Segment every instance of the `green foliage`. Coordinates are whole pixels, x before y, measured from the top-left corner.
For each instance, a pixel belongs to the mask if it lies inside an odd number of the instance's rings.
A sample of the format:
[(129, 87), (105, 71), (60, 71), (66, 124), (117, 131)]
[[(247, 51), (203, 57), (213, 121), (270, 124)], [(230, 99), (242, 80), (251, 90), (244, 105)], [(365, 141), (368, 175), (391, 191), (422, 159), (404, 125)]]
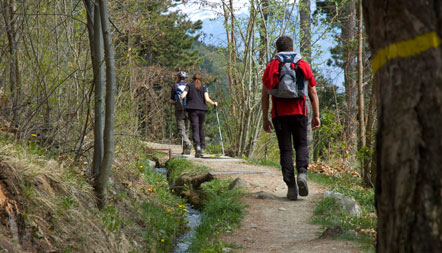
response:
[(192, 22), (187, 19), (187, 16), (175, 11), (170, 11), (170, 8), (173, 4), (171, 0), (161, 1), (134, 1), (136, 0), (124, 1), (115, 1), (109, 5), (113, 14), (119, 17), (118, 27), (125, 32), (120, 35), (121, 47), (127, 49), (119, 53), (125, 56), (128, 52), (136, 57), (144, 65), (160, 65), (174, 70), (185, 69), (188, 71), (202, 62), (197, 50), (192, 49), (194, 43), (199, 37), (195, 34), (202, 26), (202, 21)]
[(246, 159), (247, 163), (255, 165), (268, 166), (270, 167), (281, 168), (281, 166), (279, 162), (271, 160), (262, 159), (258, 160), (254, 160)]
[(137, 164), (138, 171), (144, 175), (144, 179), (150, 186), (146, 189), (142, 189), (147, 193), (153, 195), (153, 199), (149, 201), (145, 201), (140, 203), (136, 200), (133, 204), (136, 206), (140, 213), (140, 217), (145, 224), (146, 229), (143, 236), (150, 249), (145, 249), (149, 251), (164, 252), (169, 252), (173, 249), (175, 237), (184, 231), (186, 222), (184, 218), (185, 212), (185, 204), (183, 200), (170, 192), (167, 180), (160, 174), (155, 171), (154, 168), (149, 168), (148, 161), (143, 159), (140, 163)]
[(243, 217), (245, 206), (240, 200), (244, 193), (238, 189), (229, 190), (228, 188), (230, 181), (216, 179), (202, 185), (206, 201), (202, 212), (201, 225), (197, 227), (195, 236), (192, 241), (190, 249), (191, 252), (222, 252), (225, 247), (235, 247), (224, 242), (218, 238), (223, 233), (231, 232), (232, 229), (238, 227)]
[(166, 166), (169, 172), (168, 179), (171, 184), (175, 184), (181, 175), (185, 173), (185, 174), (190, 175), (195, 175), (203, 173), (208, 171), (210, 169), (208, 168), (200, 165), (196, 165), (192, 163), (186, 159), (180, 158), (174, 158), (168, 162)]
[(124, 226), (124, 219), (117, 208), (111, 204), (109, 204), (101, 210), (103, 215), (102, 218), (102, 222), (107, 229), (112, 232), (119, 232), (122, 226)]
[(340, 141), (340, 137), (342, 132), (342, 126), (335, 113), (329, 112), (322, 112), (321, 115), (321, 126), (318, 130), (314, 131), (314, 137), (315, 141), (313, 149), (315, 159), (324, 158), (329, 161), (335, 159), (333, 158), (341, 159), (342, 157), (341, 151), (345, 148), (344, 144)]

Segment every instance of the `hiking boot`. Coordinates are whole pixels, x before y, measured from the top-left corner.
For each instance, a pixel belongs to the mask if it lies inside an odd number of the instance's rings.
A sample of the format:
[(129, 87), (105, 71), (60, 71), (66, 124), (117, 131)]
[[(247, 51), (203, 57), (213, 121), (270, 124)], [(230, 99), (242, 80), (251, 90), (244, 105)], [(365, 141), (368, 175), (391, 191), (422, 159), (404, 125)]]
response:
[(199, 145), (198, 144), (195, 148), (195, 157), (197, 158), (201, 157), (201, 151), (202, 151)]
[(200, 157), (203, 157), (204, 155), (204, 149), (201, 149), (200, 153)]
[(298, 191), (296, 185), (295, 186), (289, 187), (288, 186), (287, 199), (292, 200), (297, 200), (298, 195)]
[(190, 155), (191, 154), (191, 150), (190, 147), (185, 147), (183, 150), (182, 154), (185, 155)]
[(307, 196), (308, 194), (307, 176), (306, 172), (303, 172), (298, 174), (297, 182), (299, 189), (299, 195), (302, 196)]

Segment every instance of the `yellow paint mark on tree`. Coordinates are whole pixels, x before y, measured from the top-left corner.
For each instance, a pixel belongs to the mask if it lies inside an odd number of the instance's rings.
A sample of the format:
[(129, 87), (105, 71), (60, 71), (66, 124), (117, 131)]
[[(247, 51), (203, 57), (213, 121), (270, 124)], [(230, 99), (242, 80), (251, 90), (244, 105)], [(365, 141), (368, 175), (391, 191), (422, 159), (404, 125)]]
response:
[(429, 49), (438, 47), (442, 44), (442, 40), (436, 32), (432, 32), (419, 36), (409, 40), (402, 41), (395, 43), (391, 44), (385, 48), (378, 51), (372, 61), (373, 76), (378, 70), (390, 60), (400, 57), (401, 58), (405, 58), (413, 56), (421, 53)]

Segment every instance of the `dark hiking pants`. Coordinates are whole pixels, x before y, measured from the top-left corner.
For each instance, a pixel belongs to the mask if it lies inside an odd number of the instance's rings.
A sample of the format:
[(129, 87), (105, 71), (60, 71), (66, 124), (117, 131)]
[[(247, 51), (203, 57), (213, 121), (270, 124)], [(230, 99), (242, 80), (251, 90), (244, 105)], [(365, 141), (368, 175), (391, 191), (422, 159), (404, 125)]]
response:
[(192, 110), (187, 110), (189, 115), (190, 120), (192, 129), (192, 134), (194, 147), (196, 148), (196, 146), (200, 146), (201, 150), (205, 148), (205, 143), (204, 124), (206, 111), (200, 110), (196, 110), (190, 109)]
[[(296, 185), (294, 173), (293, 159), (293, 148), (295, 149), (296, 153), (296, 166), (298, 173), (306, 172), (308, 165), (307, 131), (307, 117), (300, 115), (291, 115), (289, 116), (281, 116), (277, 117), (272, 120), (277, 137), (280, 153), (280, 163), (282, 168), (283, 180), (290, 187)], [(293, 141), (293, 147), (292, 149), (292, 143)]]
[(189, 120), (188, 116), (184, 110), (175, 110), (175, 114), (177, 125), (178, 132), (181, 142), (182, 140), (183, 148), (184, 150), (189, 149), (190, 151), (191, 147), (191, 143), (188, 137), (189, 127)]

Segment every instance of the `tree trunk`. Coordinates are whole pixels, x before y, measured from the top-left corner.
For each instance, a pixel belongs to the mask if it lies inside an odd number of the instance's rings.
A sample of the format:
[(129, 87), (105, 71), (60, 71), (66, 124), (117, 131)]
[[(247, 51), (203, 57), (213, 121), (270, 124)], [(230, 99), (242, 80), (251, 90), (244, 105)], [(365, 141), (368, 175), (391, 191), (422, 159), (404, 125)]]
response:
[(102, 33), (100, 16), (98, 4), (94, 4), (91, 0), (84, 0), (84, 4), (87, 12), (87, 23), (91, 53), (92, 64), (93, 68), (95, 96), (94, 103), (95, 120), (94, 125), (94, 151), (91, 175), (95, 177), (99, 172), (103, 157), (103, 147), (104, 115), (105, 117), (104, 106), (104, 93), (105, 89), (104, 74), (104, 67), (103, 63), (104, 59), (103, 38)]
[(104, 151), (104, 140), (105, 110), (105, 81), (104, 58), (103, 39), (103, 35), (101, 23), (101, 17), (98, 5), (94, 3), (94, 28), (95, 32), (94, 36), (95, 62), (93, 62), (94, 66), (94, 70), (96, 74), (94, 74), (95, 96), (94, 102), (95, 106), (94, 110), (95, 112), (94, 141), (93, 173), (93, 175), (98, 175), (101, 165), (103, 157)]
[(99, 0), (98, 3), (100, 13), (103, 36), (106, 67), (106, 85), (105, 112), (104, 141), (104, 154), (103, 159), (99, 173), (95, 179), (95, 189), (98, 201), (98, 205), (101, 209), (105, 204), (106, 187), (109, 177), (110, 171), (112, 167), (114, 150), (114, 136), (113, 132), (114, 126), (114, 113), (115, 103), (116, 81), (115, 68), (114, 51), (112, 41), (112, 35), (110, 30), (107, 4), (107, 0)]
[(12, 100), (11, 117), (11, 121), (15, 124), (17, 124), (18, 118), (18, 114), (19, 104), (21, 89), (21, 81), (19, 68), (18, 55), (17, 48), (18, 50), (18, 43), (17, 38), (18, 32), (17, 23), (17, 19), (15, 15), (16, 9), (16, 4), (15, 0), (2, 0), (2, 10), (5, 23), (8, 42), (10, 59), (9, 70), (9, 87), (11, 94)]
[[(303, 0), (299, 2), (300, 26), (301, 33), (300, 40), (300, 53), (304, 60), (311, 64), (311, 20), (310, 16), (311, 10), (310, 8), (311, 4), (310, 0)], [(311, 103), (309, 98), (307, 96), (306, 100), (307, 110), (308, 111), (307, 115), (308, 119), (307, 126), (307, 142), (309, 153), (309, 161), (313, 160), (313, 134), (311, 125), (312, 117), (313, 116)]]
[(360, 168), (361, 168), (363, 184), (367, 186), (372, 186), (369, 175), (368, 171), (365, 165), (369, 161), (370, 157), (366, 150), (365, 122), (365, 116), (363, 82), (364, 73), (363, 72), (363, 35), (363, 27), (362, 23), (363, 21), (362, 4), (362, 0), (358, 0), (358, 5), (359, 18), (358, 25), (358, 57), (357, 61), (358, 65), (358, 111), (359, 133), (359, 152), (362, 152), (360, 161), (361, 165)]
[(442, 75), (442, 2), (419, 0), (414, 1), (400, 0), (394, 1), (372, 0), (364, 2), (364, 13), (371, 51), (373, 56), (372, 65), (379, 98), (378, 104), (379, 126), (377, 137), (377, 161), (376, 204), (378, 218), (377, 252), (442, 252), (442, 172), (441, 168), (442, 160), (441, 152), (442, 148)]
[[(344, 66), (345, 87), (346, 93), (346, 114), (344, 124), (344, 136), (347, 147), (347, 152), (351, 154), (355, 154), (356, 148), (355, 142), (356, 140), (356, 132), (357, 128), (355, 119), (356, 113), (356, 103), (357, 93), (355, 73), (356, 71), (356, 62), (353, 43), (355, 39), (356, 17), (356, 11), (355, 0), (349, 0), (344, 6), (345, 20), (342, 29), (342, 39), (345, 46), (346, 44), (346, 54)], [(351, 166), (351, 162), (347, 165)]]
[(370, 99), (367, 118), (366, 131), (366, 146), (369, 151), (372, 151), (372, 154), (364, 164), (364, 168), (366, 172), (370, 174), (370, 181), (372, 185), (376, 180), (375, 162), (376, 160), (376, 151), (373, 151), (374, 145), (373, 140), (374, 132), (374, 128), (376, 109), (376, 89), (375, 84), (372, 80), (371, 85), (371, 90)]

